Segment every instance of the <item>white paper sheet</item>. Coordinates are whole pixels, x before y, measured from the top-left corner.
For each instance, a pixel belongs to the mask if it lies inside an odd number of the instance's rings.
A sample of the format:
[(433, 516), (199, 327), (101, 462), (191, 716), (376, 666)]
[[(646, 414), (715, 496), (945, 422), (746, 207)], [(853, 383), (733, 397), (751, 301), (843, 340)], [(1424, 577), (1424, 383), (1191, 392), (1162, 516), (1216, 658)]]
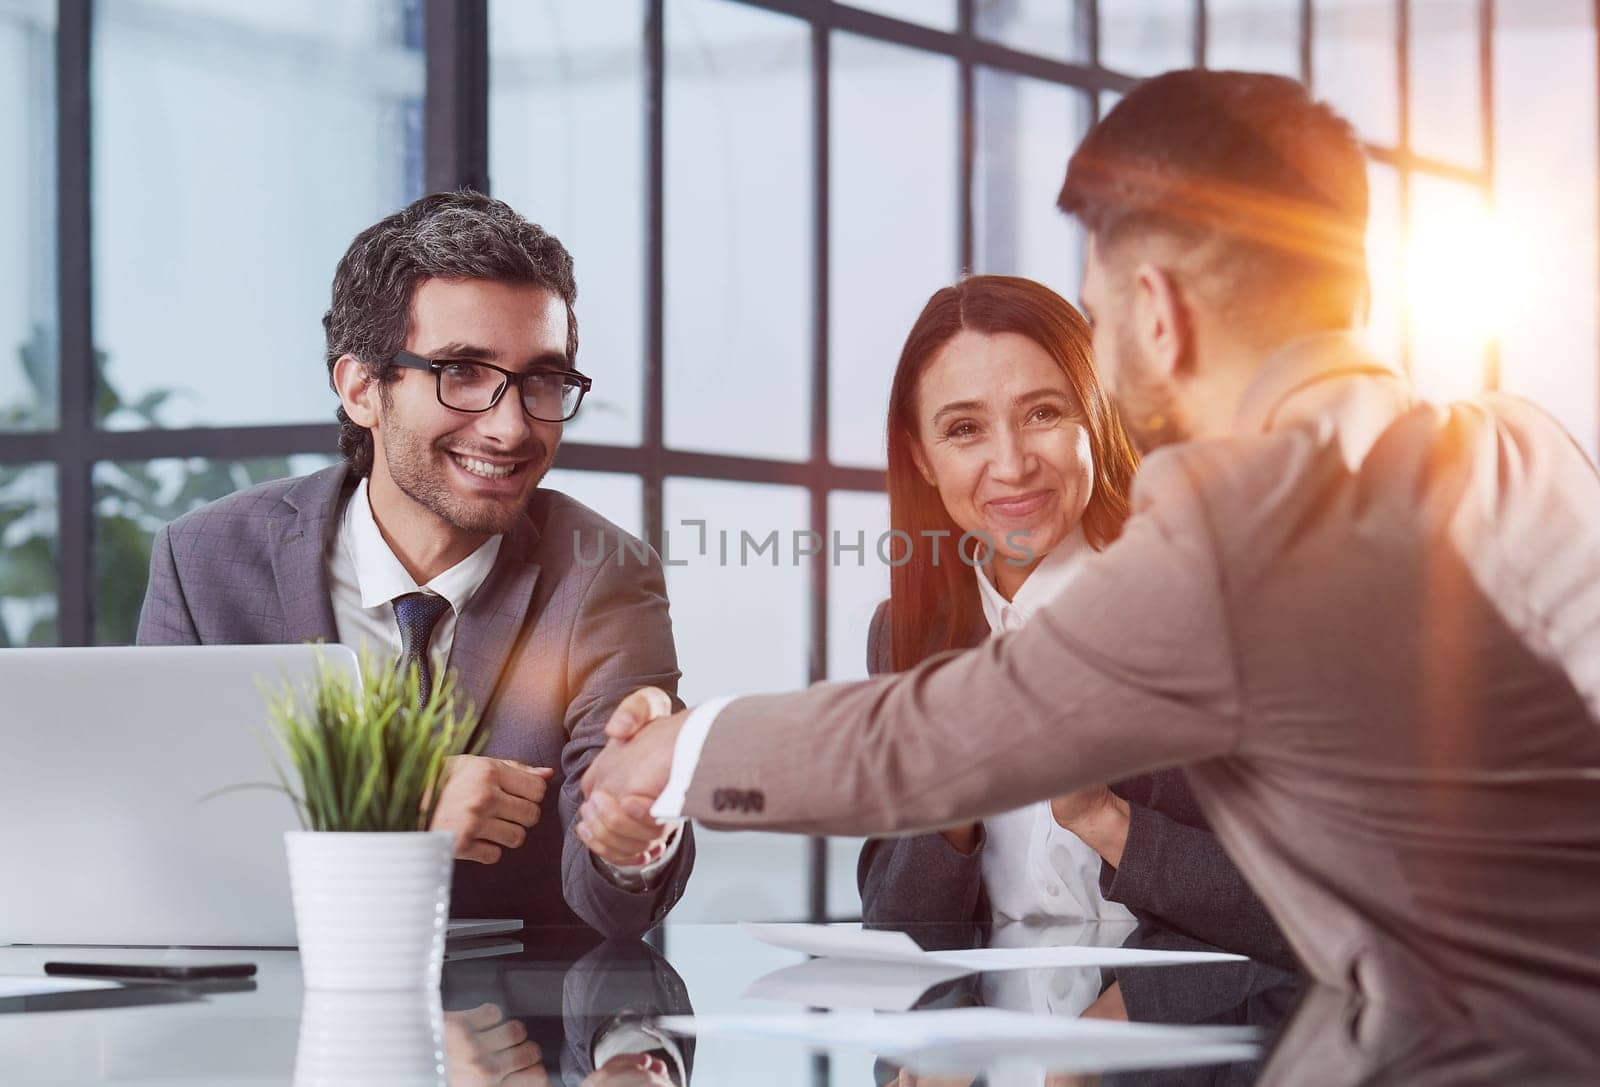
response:
[(1243, 956), (1219, 952), (1192, 952), (1083, 946), (994, 948), (945, 951), (925, 951), (905, 932), (857, 929), (843, 926), (745, 923), (744, 928), (755, 938), (772, 945), (820, 957), (921, 966), (935, 965), (962, 969), (967, 972), (1073, 967), (1169, 965), (1245, 960)]
[(1252, 1059), (1259, 1051), (1251, 1028), (1174, 1026), (1060, 1018), (983, 1007), (904, 1013), (805, 1013), (769, 1015), (671, 1016), (656, 1020), (661, 1028), (675, 1034), (785, 1041), (821, 1048), (863, 1049), (880, 1056), (920, 1062), (927, 1067), (981, 1067), (996, 1062), (1038, 1061), (1056, 1068), (1110, 1069), (1212, 1063)]
[(765, 1000), (816, 1008), (850, 1008), (889, 1011), (909, 1011), (927, 990), (939, 984), (969, 974), (965, 968), (936, 964), (884, 962), (838, 958), (814, 958), (766, 974), (751, 984), (744, 994), (745, 998)]
[(0, 999), (45, 995), (56, 993), (122, 988), (119, 982), (101, 979), (14, 975), (0, 975)]

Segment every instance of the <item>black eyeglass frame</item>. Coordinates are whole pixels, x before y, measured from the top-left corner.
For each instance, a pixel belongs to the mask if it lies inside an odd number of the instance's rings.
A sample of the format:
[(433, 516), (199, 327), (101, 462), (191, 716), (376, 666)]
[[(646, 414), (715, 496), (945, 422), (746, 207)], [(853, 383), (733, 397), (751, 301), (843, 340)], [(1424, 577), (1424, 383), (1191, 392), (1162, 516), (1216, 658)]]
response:
[[(494, 410), (512, 383), (518, 385), (518, 397), (524, 412), (529, 418), (545, 422), (567, 422), (576, 416), (586, 395), (592, 387), (592, 379), (578, 371), (567, 368), (540, 368), (523, 372), (514, 372), (477, 359), (430, 359), (402, 349), (390, 360), (394, 365), (404, 368), (431, 372), (435, 377), (436, 400), (449, 410), (472, 414), (480, 414)], [(479, 409), (462, 409), (444, 401), (442, 393), (442, 371), (445, 366), (463, 364), (480, 366), (501, 374), (504, 380), (486, 407)], [(546, 419), (532, 413), (523, 394), (523, 382), (534, 375), (547, 376), (558, 376), (574, 381), (579, 391), (577, 400), (570, 414), (558, 419)]]

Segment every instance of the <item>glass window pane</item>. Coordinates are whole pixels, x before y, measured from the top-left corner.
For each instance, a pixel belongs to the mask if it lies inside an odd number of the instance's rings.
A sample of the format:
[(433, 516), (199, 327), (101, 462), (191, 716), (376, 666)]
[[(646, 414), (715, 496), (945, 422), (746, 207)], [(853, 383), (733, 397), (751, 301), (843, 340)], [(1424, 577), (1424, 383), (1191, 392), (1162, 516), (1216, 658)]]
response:
[(549, 471), (539, 486), (561, 492), (585, 505), (636, 537), (643, 538), (643, 483), (640, 477), (632, 474), (563, 469), (558, 467)]
[(974, 198), (975, 239), (974, 266), (978, 272), (1026, 276), (1041, 281), (1071, 300), (1077, 296), (1081, 265), (1081, 229), (1055, 206), (1070, 156), (1087, 129), (1089, 99), (1082, 92), (981, 67), (976, 73), (977, 157)]
[(1371, 299), (1366, 338), (1373, 349), (1386, 361), (1397, 366), (1402, 362), (1405, 335), (1402, 318), (1404, 299), (1404, 265), (1399, 175), (1396, 169), (1374, 162), (1368, 166), (1369, 198), (1369, 218), (1366, 243)]
[(850, 0), (849, 6), (889, 16), (908, 22), (918, 23), (939, 29), (953, 31), (958, 27), (958, 0)]
[(1410, 366), (1417, 389), (1427, 400), (1442, 401), (1474, 395), (1486, 386), (1486, 362), (1494, 307), (1498, 301), (1489, 285), (1497, 273), (1485, 194), (1475, 187), (1419, 174), (1410, 175), (1409, 216), (1405, 249), (1405, 295), (1410, 337)]
[[(835, 542), (831, 550), (828, 587), (828, 677), (831, 681), (865, 678), (867, 636), (873, 614), (889, 592), (889, 568), (879, 553), (879, 546), (889, 529), (888, 497), (885, 493), (835, 492), (828, 497), (828, 515)], [(860, 917), (860, 898), (854, 870), (863, 838), (829, 838), (827, 844), (827, 908), (830, 918), (847, 919)]]
[(976, 0), (975, 25), (978, 35), (1015, 49), (1071, 62), (1082, 62), (1088, 60), (1088, 0)]
[(665, 317), (665, 438), (672, 447), (803, 460), (809, 451), (812, 350), (813, 201), (811, 28), (806, 22), (716, 0), (676, 0), (667, 7)]
[(56, 419), (56, 395), (55, 170), (54, 5), (46, 0), (24, 0), (0, 8), (0, 146), (12, 151), (0, 159), (0, 431), (52, 427)]
[(58, 533), (56, 471), (52, 465), (0, 465), (0, 646), (51, 646), (59, 641), (57, 618), (57, 539)]
[[(1592, 457), (1600, 456), (1600, 368), (1595, 359), (1600, 330), (1597, 238), (1600, 234), (1595, 197), (1597, 189), (1596, 55), (1594, 47), (1594, 6), (1586, 0), (1551, 0), (1533, 20), (1524, 6), (1501, 4), (1495, 8), (1496, 224), (1501, 238), (1511, 244), (1497, 287), (1507, 299), (1499, 320), (1501, 387), (1534, 400), (1563, 423)], [(1532, 125), (1530, 118), (1549, 119)]]
[(1207, 67), (1214, 69), (1272, 72), (1298, 79), (1302, 76), (1300, 43), (1301, 13), (1299, 4), (1279, 0), (1264, 3), (1260, 0), (1207, 0)]
[(1478, 0), (1412, 0), (1409, 42), (1409, 126), (1411, 146), (1417, 153), (1475, 168), (1482, 163), (1483, 149), (1482, 129), (1483, 107), (1479, 65)]
[(147, 582), (151, 541), (158, 530), (181, 515), (204, 504), (260, 482), (311, 473), (334, 463), (336, 457), (309, 454), (284, 457), (245, 459), (170, 458), (138, 462), (105, 462), (95, 465), (93, 477), (95, 500), (95, 636), (97, 644), (132, 644)]
[(951, 59), (835, 33), (832, 42), (830, 184), (830, 456), (834, 462), (881, 467), (885, 462), (883, 426), (891, 377), (905, 337), (931, 293), (954, 280), (958, 272), (957, 215), (957, 67)]
[[(720, 694), (793, 689), (805, 685), (810, 641), (808, 559), (798, 558), (795, 533), (808, 530), (809, 498), (803, 488), (675, 478), (665, 481), (664, 496), (666, 574), (678, 657), (683, 676), (681, 696), (692, 705)], [(796, 920), (808, 911), (808, 842), (800, 837), (722, 833), (697, 828), (698, 852), (695, 874), (672, 918), (681, 921)], [(704, 521), (703, 530), (685, 521)]]
[(1398, 0), (1315, 0), (1313, 11), (1313, 91), (1318, 98), (1327, 101), (1356, 126), (1363, 139), (1390, 147), (1398, 142), (1399, 107), (1398, 90)]
[(423, 77), (418, 8), (397, 0), (359, 0), (335, 5), (199, 0), (132, 0), (96, 8), (93, 75), (95, 332), (107, 382), (119, 396), (106, 421), (111, 428), (330, 421), (336, 404), (327, 380), (322, 323), (335, 264), (356, 233), (409, 199), (420, 187), (420, 124)]
[(497, 0), (489, 5), (490, 77), (490, 174), (493, 193), (556, 235), (574, 256), (578, 291), (576, 311), (580, 329), (579, 367), (595, 380), (580, 415), (565, 428), (568, 441), (637, 445), (641, 439), (644, 340), (645, 146), (643, 51), (644, 8), (637, 0), (616, 0), (603, 4), (582, 0)]
[(1099, 12), (1100, 62), (1107, 68), (1134, 75), (1151, 75), (1174, 69), (1195, 67), (1196, 4), (1191, 0), (1117, 0), (1115, 4), (1101, 3)]

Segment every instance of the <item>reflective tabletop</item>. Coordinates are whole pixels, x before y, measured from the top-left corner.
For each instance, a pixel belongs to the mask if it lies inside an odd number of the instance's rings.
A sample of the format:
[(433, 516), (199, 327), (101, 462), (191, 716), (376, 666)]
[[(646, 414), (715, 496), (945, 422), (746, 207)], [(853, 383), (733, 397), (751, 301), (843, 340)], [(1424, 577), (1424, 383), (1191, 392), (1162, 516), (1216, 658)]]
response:
[[(352, 993), (305, 991), (294, 951), (0, 947), (0, 975), (36, 975), (53, 959), (188, 964), (250, 961), (259, 969), (249, 982), (136, 985), (110, 990), (0, 1000), (0, 1084), (289, 1084), (572, 1085), (759, 1084), (765, 1087), (877, 1084), (931, 1087), (990, 1085), (1333, 1083), (1582, 1082), (1586, 1072), (1543, 1051), (1490, 1046), (1477, 1032), (1448, 1030), (1355, 1006), (1345, 994), (1315, 989), (1292, 972), (1249, 960), (1181, 964), (1012, 970), (939, 980), (928, 986), (883, 985), (884, 975), (792, 969), (807, 956), (759, 942), (738, 925), (667, 925), (644, 941), (603, 941), (585, 929), (541, 929), (469, 942), (453, 949), (438, 993)], [(802, 1041), (723, 1034), (681, 1036), (656, 1022), (661, 1016), (786, 1016), (824, 1008), (841, 1017), (982, 1007), (1068, 1019), (1234, 1028), (1228, 1037), (1251, 1039), (1209, 1052), (1157, 1043), (1065, 1044), (1022, 1055), (1000, 1043), (923, 1063), (915, 1055), (894, 1060), (854, 1045), (814, 1048)], [(1088, 925), (1065, 929), (914, 926), (904, 929), (924, 948), (1085, 945), (1162, 950), (1210, 950), (1181, 935), (1129, 925)]]

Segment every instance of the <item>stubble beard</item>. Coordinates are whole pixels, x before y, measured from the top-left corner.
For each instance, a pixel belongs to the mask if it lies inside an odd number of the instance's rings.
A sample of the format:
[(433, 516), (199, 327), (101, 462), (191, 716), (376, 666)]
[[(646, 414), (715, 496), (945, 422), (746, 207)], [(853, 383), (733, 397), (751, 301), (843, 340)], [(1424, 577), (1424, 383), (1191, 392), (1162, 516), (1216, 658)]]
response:
[(385, 457), (389, 474), (396, 487), (412, 500), (446, 523), (462, 531), (487, 536), (509, 532), (526, 513), (527, 501), (550, 466), (548, 454), (542, 443), (535, 442), (532, 461), (526, 471), (536, 474), (533, 484), (527, 488), (522, 499), (466, 499), (452, 490), (445, 475), (452, 470), (451, 454), (396, 423), (391, 415), (382, 431)]

